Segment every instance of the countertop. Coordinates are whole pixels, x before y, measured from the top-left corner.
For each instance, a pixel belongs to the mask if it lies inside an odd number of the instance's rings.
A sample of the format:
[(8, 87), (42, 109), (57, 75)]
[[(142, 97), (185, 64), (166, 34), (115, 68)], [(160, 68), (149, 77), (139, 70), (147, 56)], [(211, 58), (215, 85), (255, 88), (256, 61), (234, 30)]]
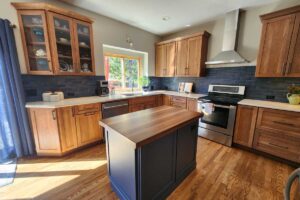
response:
[(126, 96), (121, 94), (111, 95), (104, 97), (95, 96), (87, 97), (82, 97), (65, 99), (61, 101), (55, 102), (47, 102), (41, 101), (31, 102), (27, 102), (25, 107), (28, 108), (55, 108), (72, 106), (79, 105), (95, 103), (101, 103), (119, 100), (127, 99), (144, 96), (148, 96), (162, 94), (192, 98), (198, 99), (199, 97), (206, 96), (205, 94), (200, 94), (190, 93), (190, 94), (175, 92), (176, 91), (156, 90), (158, 91), (143, 92), (142, 94), (133, 96)]
[(300, 112), (300, 105), (292, 105), (288, 103), (277, 102), (262, 100), (255, 100), (249, 99), (245, 99), (241, 101), (237, 104), (244, 105), (253, 106), (265, 108), (269, 108), (274, 109), (283, 110), (287, 111)]
[(100, 120), (99, 124), (105, 128), (115, 131), (122, 135), (128, 139), (137, 147), (142, 146), (161, 137), (170, 133), (169, 131), (187, 123), (200, 118), (204, 114), (190, 111), (183, 109), (167, 106), (161, 106), (153, 108), (135, 112), (121, 115), (105, 119)]

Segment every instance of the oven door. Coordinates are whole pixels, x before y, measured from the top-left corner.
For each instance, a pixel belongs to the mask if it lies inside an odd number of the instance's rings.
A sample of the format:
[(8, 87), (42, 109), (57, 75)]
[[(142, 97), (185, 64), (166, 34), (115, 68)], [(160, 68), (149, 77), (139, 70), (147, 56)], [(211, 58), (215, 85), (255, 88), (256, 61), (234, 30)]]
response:
[(198, 102), (198, 109), (201, 110), (204, 115), (203, 116), (200, 120), (199, 126), (210, 130), (219, 132), (228, 135), (233, 135), (233, 131), (235, 119), (236, 110), (236, 106), (230, 105), (226, 105), (214, 104), (214, 108), (213, 112), (209, 114), (204, 111), (204, 106), (206, 105), (201, 102)]

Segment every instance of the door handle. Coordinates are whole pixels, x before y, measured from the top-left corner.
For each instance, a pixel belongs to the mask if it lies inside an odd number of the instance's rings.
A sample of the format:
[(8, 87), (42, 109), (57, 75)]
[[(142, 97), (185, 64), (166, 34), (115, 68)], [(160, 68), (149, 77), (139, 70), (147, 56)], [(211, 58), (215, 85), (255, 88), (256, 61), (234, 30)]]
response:
[(56, 120), (57, 119), (56, 114), (56, 110), (53, 110), (52, 112), (52, 116), (53, 120)]

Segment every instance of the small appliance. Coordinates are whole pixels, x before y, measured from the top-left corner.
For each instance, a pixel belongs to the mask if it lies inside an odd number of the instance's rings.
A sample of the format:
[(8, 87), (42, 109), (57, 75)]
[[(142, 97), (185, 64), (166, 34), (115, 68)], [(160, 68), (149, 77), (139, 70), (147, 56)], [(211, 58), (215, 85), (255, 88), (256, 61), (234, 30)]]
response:
[(223, 144), (227, 146), (231, 146), (232, 142), (236, 112), (237, 103), (244, 98), (245, 90), (245, 86), (219, 85), (209, 85), (208, 96), (201, 97), (198, 99), (197, 110), (198, 112), (202, 112), (204, 114), (202, 118), (200, 118), (198, 131), (198, 135), (213, 141)]
[(99, 82), (98, 80), (97, 87), (97, 95), (102, 96), (108, 96), (109, 94), (108, 81), (104, 80), (100, 80)]

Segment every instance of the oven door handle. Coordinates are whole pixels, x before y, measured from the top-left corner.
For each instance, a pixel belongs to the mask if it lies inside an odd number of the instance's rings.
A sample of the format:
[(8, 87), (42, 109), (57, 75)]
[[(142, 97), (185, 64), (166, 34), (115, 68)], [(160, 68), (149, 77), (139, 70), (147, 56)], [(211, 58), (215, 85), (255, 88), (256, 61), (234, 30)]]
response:
[(226, 109), (230, 109), (230, 106), (223, 105), (215, 104), (214, 103), (214, 107), (225, 108)]

